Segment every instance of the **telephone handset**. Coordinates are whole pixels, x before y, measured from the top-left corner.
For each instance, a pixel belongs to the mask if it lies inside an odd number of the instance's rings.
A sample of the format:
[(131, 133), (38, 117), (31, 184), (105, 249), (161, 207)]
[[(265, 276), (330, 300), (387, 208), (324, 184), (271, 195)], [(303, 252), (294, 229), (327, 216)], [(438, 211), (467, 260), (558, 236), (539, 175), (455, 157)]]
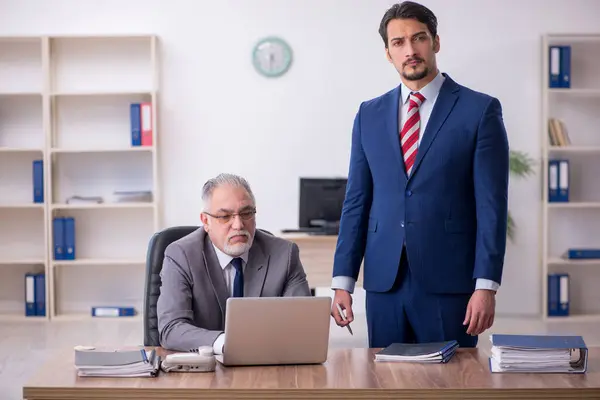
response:
[(165, 372), (210, 372), (215, 370), (216, 366), (216, 359), (211, 346), (203, 346), (198, 348), (198, 351), (193, 353), (176, 353), (167, 355), (161, 364), (161, 369)]

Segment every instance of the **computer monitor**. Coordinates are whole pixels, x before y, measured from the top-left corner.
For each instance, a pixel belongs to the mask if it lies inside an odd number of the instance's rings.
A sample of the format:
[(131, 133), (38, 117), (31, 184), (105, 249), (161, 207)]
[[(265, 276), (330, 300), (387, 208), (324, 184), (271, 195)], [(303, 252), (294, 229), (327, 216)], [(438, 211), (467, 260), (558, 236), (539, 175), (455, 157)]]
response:
[(299, 226), (300, 229), (314, 229), (326, 234), (337, 234), (339, 229), (339, 222), (341, 218), (342, 209), (346, 190), (347, 178), (300, 178)]

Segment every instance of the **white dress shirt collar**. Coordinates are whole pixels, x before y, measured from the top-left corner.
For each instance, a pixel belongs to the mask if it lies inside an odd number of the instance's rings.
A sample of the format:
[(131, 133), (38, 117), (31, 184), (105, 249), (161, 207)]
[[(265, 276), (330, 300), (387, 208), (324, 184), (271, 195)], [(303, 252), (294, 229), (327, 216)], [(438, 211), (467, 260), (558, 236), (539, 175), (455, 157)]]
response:
[[(427, 102), (433, 103), (437, 97), (445, 79), (445, 78), (439, 70), (435, 78), (419, 91), (425, 98)], [(401, 84), (401, 88), (402, 104), (404, 104), (408, 101), (410, 94), (412, 90), (406, 86), (402, 81)]]
[[(215, 250), (220, 265), (222, 269), (224, 269), (229, 265), (231, 261), (234, 257), (231, 256), (227, 254), (222, 251), (216, 246), (212, 244)], [(247, 264), (248, 258), (248, 251), (246, 251), (246, 252), (239, 256), (244, 261), (243, 265)]]

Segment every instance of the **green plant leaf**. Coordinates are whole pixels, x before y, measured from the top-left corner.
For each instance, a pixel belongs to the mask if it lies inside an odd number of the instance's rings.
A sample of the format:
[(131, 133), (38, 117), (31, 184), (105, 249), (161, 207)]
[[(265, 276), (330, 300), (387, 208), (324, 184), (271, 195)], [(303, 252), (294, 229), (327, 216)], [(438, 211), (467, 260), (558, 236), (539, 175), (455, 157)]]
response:
[(534, 161), (525, 153), (518, 151), (510, 151), (509, 156), (509, 169), (511, 173), (519, 177), (523, 177), (533, 174), (533, 169)]
[[(533, 167), (535, 163), (533, 159), (531, 158), (524, 152), (511, 150), (509, 153), (509, 173), (518, 177), (525, 177), (533, 174)], [(507, 221), (507, 236), (511, 242), (514, 242), (516, 226), (513, 218), (509, 210)]]

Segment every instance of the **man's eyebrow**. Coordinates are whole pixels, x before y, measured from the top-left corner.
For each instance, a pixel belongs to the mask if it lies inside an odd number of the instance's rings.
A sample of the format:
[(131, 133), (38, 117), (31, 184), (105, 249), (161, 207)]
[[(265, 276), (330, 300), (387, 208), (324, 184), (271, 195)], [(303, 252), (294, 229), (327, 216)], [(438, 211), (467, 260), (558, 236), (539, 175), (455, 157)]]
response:
[[(426, 34), (426, 31), (420, 31), (410, 36), (413, 38), (420, 35)], [(404, 37), (393, 37), (391, 40), (391, 41), (404, 39)]]
[(231, 209), (221, 208), (217, 211), (222, 212), (229, 213), (233, 213), (233, 211)]

